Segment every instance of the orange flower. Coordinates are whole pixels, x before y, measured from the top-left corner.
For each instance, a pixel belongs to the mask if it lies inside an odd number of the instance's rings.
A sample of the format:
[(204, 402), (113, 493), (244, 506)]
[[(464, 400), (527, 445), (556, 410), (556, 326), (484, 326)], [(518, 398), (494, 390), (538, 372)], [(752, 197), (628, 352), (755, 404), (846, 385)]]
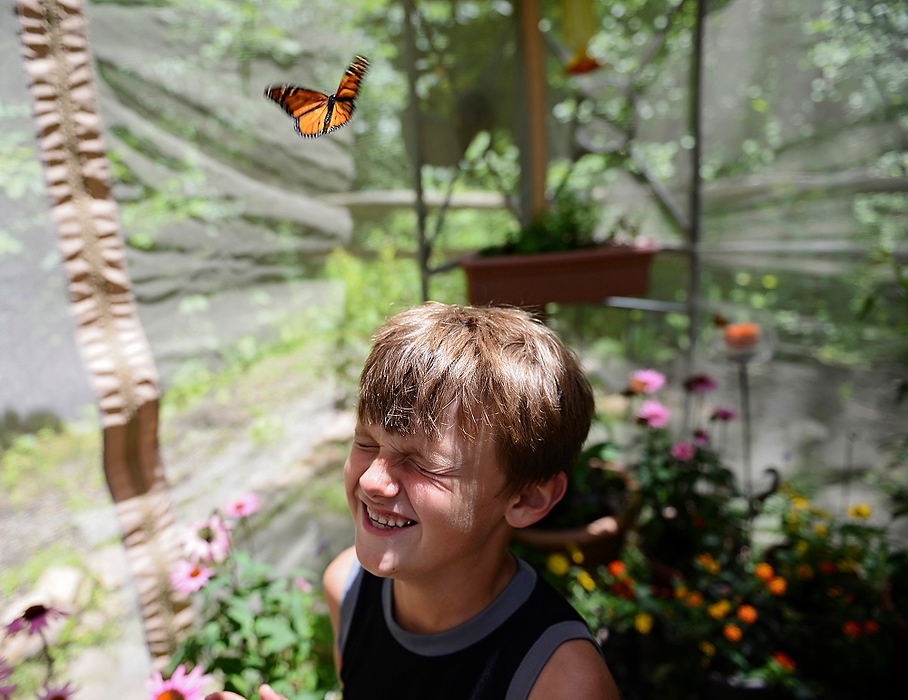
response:
[(862, 627), (858, 622), (854, 621), (848, 621), (843, 625), (842, 630), (844, 634), (855, 639), (861, 636), (862, 632)]
[(757, 578), (765, 582), (766, 582), (773, 578), (774, 572), (772, 566), (765, 562), (762, 562), (756, 565), (754, 573)]
[(782, 596), (786, 592), (787, 586), (787, 581), (781, 577), (774, 577), (767, 584), (771, 593), (778, 596)]
[(748, 624), (753, 624), (757, 619), (758, 615), (756, 609), (750, 605), (741, 605), (737, 610), (737, 617), (744, 622)]
[(686, 596), (685, 602), (688, 606), (693, 607), (700, 607), (703, 603), (703, 595), (697, 591), (693, 591)]
[(626, 566), (623, 561), (618, 560), (614, 560), (608, 564), (607, 571), (613, 576), (617, 578), (622, 577), (626, 572)]
[(742, 637), (742, 632), (741, 628), (734, 624), (730, 623), (724, 626), (723, 631), (724, 636), (731, 642), (735, 642), (739, 641)]
[(778, 664), (785, 670), (790, 672), (795, 670), (796, 665), (793, 659), (783, 652), (779, 651), (773, 654), (773, 657)]
[(877, 633), (880, 629), (879, 624), (873, 620), (868, 620), (864, 622), (864, 631), (869, 634)]
[(702, 553), (696, 556), (696, 560), (708, 574), (716, 575), (720, 570), (720, 565), (718, 561), (708, 553)]

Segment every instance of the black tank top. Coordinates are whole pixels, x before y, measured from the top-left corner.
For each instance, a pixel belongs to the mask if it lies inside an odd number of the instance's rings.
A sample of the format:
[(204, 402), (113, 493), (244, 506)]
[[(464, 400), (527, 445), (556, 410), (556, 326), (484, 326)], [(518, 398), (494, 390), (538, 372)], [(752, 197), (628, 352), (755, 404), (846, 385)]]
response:
[(424, 635), (406, 632), (393, 619), (393, 582), (370, 574), (355, 563), (342, 599), (338, 635), (338, 646), (342, 659), (343, 700), (525, 700), (543, 667), (557, 647), (568, 640), (585, 639), (596, 644), (583, 620), (566, 600), (525, 562), (519, 559), (518, 572), (500, 595), (481, 613), (459, 626), (440, 633)]

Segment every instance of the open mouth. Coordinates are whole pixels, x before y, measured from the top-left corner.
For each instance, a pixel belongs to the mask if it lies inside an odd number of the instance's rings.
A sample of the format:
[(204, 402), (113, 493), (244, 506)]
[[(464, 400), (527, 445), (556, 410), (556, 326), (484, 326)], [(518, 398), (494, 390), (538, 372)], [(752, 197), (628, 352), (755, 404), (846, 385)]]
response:
[(376, 513), (366, 506), (366, 514), (371, 524), (378, 529), (390, 530), (406, 528), (416, 524), (416, 521), (394, 516), (381, 515)]

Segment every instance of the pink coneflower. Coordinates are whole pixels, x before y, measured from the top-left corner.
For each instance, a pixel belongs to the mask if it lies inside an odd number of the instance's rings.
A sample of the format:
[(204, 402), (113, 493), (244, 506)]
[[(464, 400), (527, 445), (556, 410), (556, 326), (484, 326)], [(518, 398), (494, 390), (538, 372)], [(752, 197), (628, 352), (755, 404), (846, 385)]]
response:
[[(10, 678), (12, 674), (13, 669), (7, 665), (5, 659), (0, 658), (0, 683)], [(11, 684), (9, 685), (0, 685), (0, 700), (8, 700), (17, 687), (16, 685)]]
[(732, 409), (724, 407), (717, 407), (712, 414), (710, 420), (716, 420), (726, 422), (734, 420), (738, 417), (738, 414)]
[(665, 384), (666, 380), (665, 376), (661, 373), (653, 369), (644, 369), (633, 372), (629, 377), (629, 388), (631, 393), (638, 394), (651, 394), (656, 392)]
[(693, 440), (694, 445), (700, 447), (705, 447), (709, 445), (710, 436), (708, 430), (701, 428), (695, 429)]
[(11, 622), (7, 627), (7, 634), (14, 634), (27, 627), (30, 635), (41, 633), (49, 624), (49, 618), (56, 616), (64, 616), (67, 614), (57, 609), (45, 606), (40, 604), (36, 604), (28, 607), (22, 615)]
[(663, 427), (667, 424), (671, 414), (670, 410), (659, 402), (652, 400), (645, 400), (641, 405), (636, 415), (639, 421), (645, 423), (652, 428), (659, 428)]
[(185, 560), (179, 560), (171, 572), (171, 581), (175, 589), (181, 592), (189, 594), (197, 591), (206, 585), (214, 573), (214, 569), (204, 568), (200, 564)]
[(716, 389), (717, 385), (715, 381), (707, 374), (700, 373), (689, 377), (683, 384), (685, 390), (695, 393), (707, 393)]
[(232, 501), (227, 505), (226, 510), (227, 515), (240, 518), (247, 517), (256, 512), (259, 508), (259, 496), (255, 493), (248, 493)]
[(202, 675), (202, 669), (199, 665), (187, 674), (182, 663), (176, 669), (170, 679), (164, 680), (161, 673), (157, 672), (145, 684), (151, 694), (148, 700), (201, 700), (204, 696), (204, 685), (213, 678), (209, 675)]
[(71, 686), (70, 682), (63, 686), (55, 686), (45, 685), (37, 695), (38, 700), (66, 700), (74, 694), (77, 688)]
[(685, 442), (681, 442), (671, 446), (671, 453), (672, 457), (681, 462), (687, 462), (691, 460), (695, 453), (695, 449), (692, 444)]
[(192, 560), (205, 563), (222, 562), (226, 559), (230, 548), (229, 525), (223, 521), (219, 515), (215, 514), (206, 520), (197, 522), (191, 525), (186, 535), (184, 544), (187, 557)]

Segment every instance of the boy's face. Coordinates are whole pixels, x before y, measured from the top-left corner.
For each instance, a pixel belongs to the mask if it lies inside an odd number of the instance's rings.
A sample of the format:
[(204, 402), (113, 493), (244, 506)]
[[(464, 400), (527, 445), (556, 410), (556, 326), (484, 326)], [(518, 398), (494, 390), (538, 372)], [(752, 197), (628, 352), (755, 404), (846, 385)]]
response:
[(349, 457), (345, 466), (345, 482), (348, 501), (355, 523), (357, 557), (364, 568), (375, 575), (411, 581), (428, 581), (437, 576), (462, 576), (473, 567), (496, 563), (504, 554), (510, 532), (504, 516), (509, 499), (501, 493), (505, 483), (490, 439), (482, 438), (474, 442), (468, 441), (452, 423), (437, 442), (422, 436), (397, 436), (376, 425), (358, 423)]

